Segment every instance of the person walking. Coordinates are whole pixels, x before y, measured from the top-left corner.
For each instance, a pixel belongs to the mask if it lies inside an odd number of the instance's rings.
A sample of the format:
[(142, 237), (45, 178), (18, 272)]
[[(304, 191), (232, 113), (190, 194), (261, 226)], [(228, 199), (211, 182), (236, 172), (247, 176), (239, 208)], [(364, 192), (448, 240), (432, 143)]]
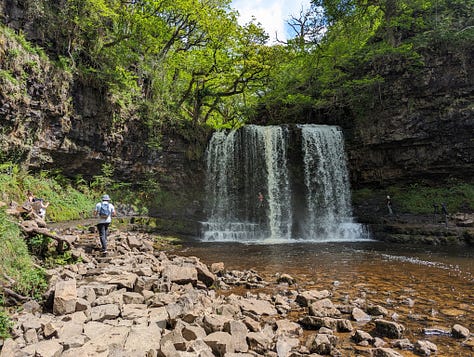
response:
[(97, 225), (102, 251), (105, 254), (107, 254), (107, 247), (108, 229), (110, 224), (112, 220), (112, 216), (116, 216), (114, 205), (110, 203), (111, 199), (110, 199), (109, 195), (105, 194), (102, 197), (101, 202), (98, 202), (95, 207), (94, 214), (95, 217), (99, 216), (99, 221)]

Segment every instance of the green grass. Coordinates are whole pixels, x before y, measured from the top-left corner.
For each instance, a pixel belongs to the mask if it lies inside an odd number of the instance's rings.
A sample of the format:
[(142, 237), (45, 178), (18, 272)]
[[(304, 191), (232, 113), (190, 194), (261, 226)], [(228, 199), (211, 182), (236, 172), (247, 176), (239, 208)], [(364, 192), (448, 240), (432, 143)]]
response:
[(402, 212), (416, 214), (427, 214), (432, 213), (434, 204), (440, 205), (445, 202), (449, 213), (464, 212), (474, 212), (474, 184), (452, 180), (442, 185), (435, 187), (416, 183), (406, 186), (391, 186), (383, 190), (373, 190), (366, 188), (354, 191), (352, 196), (355, 204), (372, 200), (375, 202), (384, 202), (384, 198), (387, 194), (391, 196), (395, 206)]
[(10, 163), (0, 164), (0, 189), (4, 194), (3, 200), (14, 201), (21, 205), (26, 201), (26, 194), (27, 190), (31, 190), (36, 197), (42, 198), (50, 203), (47, 211), (46, 220), (56, 222), (90, 217), (94, 206), (97, 194), (89, 190), (87, 186), (83, 185), (81, 190), (74, 188), (70, 182), (57, 174), (53, 177), (48, 177), (49, 173), (44, 172), (39, 175), (32, 175), (25, 171)]
[(8, 217), (4, 210), (0, 210), (0, 239), (2, 243), (0, 246), (0, 266), (2, 283), (7, 283), (3, 274), (11, 278), (14, 282), (11, 288), (20, 294), (33, 297), (38, 299), (46, 287), (46, 283), (44, 271), (35, 265), (32, 257), (30, 256), (26, 242), (21, 235), (19, 227)]

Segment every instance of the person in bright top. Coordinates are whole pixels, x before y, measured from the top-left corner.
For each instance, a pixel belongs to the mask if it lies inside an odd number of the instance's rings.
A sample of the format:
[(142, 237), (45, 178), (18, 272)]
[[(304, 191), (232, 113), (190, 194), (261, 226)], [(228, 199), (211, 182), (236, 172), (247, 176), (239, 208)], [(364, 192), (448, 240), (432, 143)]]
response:
[(112, 216), (116, 215), (114, 206), (110, 202), (111, 200), (108, 194), (103, 194), (101, 202), (96, 203), (95, 209), (93, 213), (95, 217), (99, 217), (99, 221), (97, 225), (100, 241), (102, 247), (102, 251), (105, 255), (107, 252), (107, 247), (108, 229), (110, 224), (112, 220)]

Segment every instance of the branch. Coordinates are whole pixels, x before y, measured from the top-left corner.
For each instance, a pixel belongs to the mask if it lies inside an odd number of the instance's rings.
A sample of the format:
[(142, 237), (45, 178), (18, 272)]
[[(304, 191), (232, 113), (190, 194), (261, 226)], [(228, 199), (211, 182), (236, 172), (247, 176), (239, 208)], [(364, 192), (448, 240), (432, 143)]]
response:
[(19, 294), (8, 288), (4, 287), (2, 288), (5, 296), (10, 297), (17, 301), (25, 301), (30, 300), (30, 298)]

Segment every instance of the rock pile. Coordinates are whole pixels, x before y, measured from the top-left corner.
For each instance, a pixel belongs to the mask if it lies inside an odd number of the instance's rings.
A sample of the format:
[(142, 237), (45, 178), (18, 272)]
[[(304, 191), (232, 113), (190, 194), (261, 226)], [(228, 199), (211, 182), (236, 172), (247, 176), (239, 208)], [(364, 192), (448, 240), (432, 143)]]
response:
[[(0, 356), (68, 357), (91, 356), (154, 356), (169, 357), (254, 356), (287, 357), (331, 355), (336, 356), (403, 356), (404, 350), (424, 357), (437, 352), (437, 346), (428, 340), (411, 341), (405, 337), (406, 327), (390, 319), (387, 309), (382, 306), (361, 307), (357, 304), (336, 305), (329, 290), (304, 290), (295, 285), (295, 279), (286, 274), (279, 276), (274, 283), (266, 281), (254, 271), (227, 271), (223, 263), (217, 263), (207, 266), (195, 257), (184, 257), (154, 251), (152, 237), (144, 233), (114, 232), (109, 246), (112, 252), (109, 256), (89, 254), (77, 245), (75, 254), (82, 257), (82, 262), (49, 270), (49, 289), (45, 295), (44, 306), (32, 301), (24, 303), (21, 310), (14, 315), (15, 325), (11, 338), (4, 341)], [(449, 334), (468, 342), (471, 335), (466, 327), (455, 325)], [(238, 295), (232, 292), (234, 286), (245, 293)]]

